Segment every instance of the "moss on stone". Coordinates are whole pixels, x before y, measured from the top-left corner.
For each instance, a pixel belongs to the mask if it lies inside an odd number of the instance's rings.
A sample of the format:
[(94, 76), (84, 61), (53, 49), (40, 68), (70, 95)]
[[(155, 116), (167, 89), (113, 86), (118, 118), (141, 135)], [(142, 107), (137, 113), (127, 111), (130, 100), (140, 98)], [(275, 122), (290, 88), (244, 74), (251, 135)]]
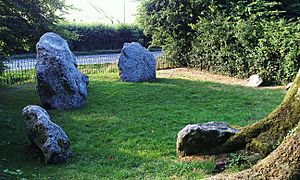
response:
[(42, 145), (43, 144), (47, 141), (48, 137), (46, 133), (46, 131), (44, 125), (40, 123), (38, 123), (34, 126), (35, 136), (39, 137), (37, 138), (39, 139), (35, 139), (39, 141), (38, 144)]

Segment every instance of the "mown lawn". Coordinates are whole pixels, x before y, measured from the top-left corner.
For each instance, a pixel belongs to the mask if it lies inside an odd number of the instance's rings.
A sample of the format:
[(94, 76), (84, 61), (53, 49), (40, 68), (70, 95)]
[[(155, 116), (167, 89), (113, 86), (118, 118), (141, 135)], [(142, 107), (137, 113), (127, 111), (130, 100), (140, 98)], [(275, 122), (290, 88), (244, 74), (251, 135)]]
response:
[(244, 126), (254, 122), (265, 116), (280, 103), (284, 95), (284, 90), (258, 89), (185, 79), (174, 79), (160, 78), (157, 82), (149, 83), (126, 83), (120, 82), (117, 73), (109, 73), (100, 75), (95, 75), (90, 78), (89, 99), (86, 106), (78, 110), (64, 111), (51, 110), (49, 113), (53, 121), (61, 126), (69, 136), (75, 157), (66, 164), (54, 165), (43, 165), (39, 159), (33, 156), (28, 147), (29, 144), (21, 115), (21, 109), (27, 105), (40, 103), (33, 84), (28, 84), (4, 87), (0, 88), (0, 177), (15, 179), (23, 177), (29, 179), (127, 179), (197, 179), (209, 176), (214, 168), (214, 160), (199, 162), (182, 162), (177, 158), (175, 146), (178, 131), (187, 124), (211, 121), (224, 121), (235, 125)]

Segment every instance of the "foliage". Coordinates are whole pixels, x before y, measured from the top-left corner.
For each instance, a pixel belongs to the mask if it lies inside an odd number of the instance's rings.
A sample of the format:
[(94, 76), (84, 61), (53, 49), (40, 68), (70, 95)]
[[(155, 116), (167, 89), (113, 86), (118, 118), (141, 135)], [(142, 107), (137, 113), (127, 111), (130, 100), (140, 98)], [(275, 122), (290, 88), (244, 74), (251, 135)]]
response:
[(1, 75), (4, 71), (6, 68), (5, 64), (4, 63), (5, 60), (7, 59), (5, 55), (3, 54), (5, 53), (1, 53), (2, 52), (3, 52), (1, 48), (0, 46), (0, 49), (0, 77)]
[(277, 0), (280, 4), (280, 8), (284, 11), (284, 15), (289, 18), (294, 17), (299, 17), (300, 15), (300, 0)]
[(191, 43), (194, 36), (194, 33), (189, 24), (196, 23), (198, 18), (197, 13), (201, 11), (207, 7), (198, 3), (198, 0), (155, 0), (147, 0), (140, 2), (142, 3), (139, 9), (138, 21), (140, 25), (145, 29), (145, 33), (153, 36), (152, 45), (157, 46), (163, 46), (164, 51), (169, 58), (180, 65), (185, 66), (189, 64), (189, 56), (191, 49)]
[(5, 57), (18, 52), (25, 52), (31, 50), (35, 47), (35, 44), (40, 36), (46, 32), (55, 29), (55, 24), (61, 20), (61, 14), (64, 14), (69, 7), (64, 4), (64, 0), (51, 0), (47, 1), (37, 0), (1, 0), (0, 3), (0, 53), (2, 57), (0, 57), (0, 67), (4, 67), (1, 64), (1, 60), (3, 60), (3, 55)]
[(255, 0), (251, 1), (229, 0), (222, 1), (212, 0), (194, 0), (190, 1), (182, 0), (170, 0), (164, 1), (144, 0), (139, 10), (139, 23), (144, 27), (146, 32), (153, 35), (153, 44), (162, 44), (166, 53), (171, 55), (170, 60), (176, 62), (181, 65), (186, 65), (200, 68), (232, 76), (242, 77), (244, 78), (256, 73), (260, 74), (266, 83), (286, 83), (292, 81), (296, 74), (300, 66), (300, 53), (299, 44), (300, 38), (299, 34), (300, 22), (297, 18), (300, 12), (300, 1), (266, 0)]
[[(53, 166), (46, 166), (35, 156), (28, 149), (26, 145), (30, 145), (30, 141), (26, 137), (25, 125), (20, 113), (22, 108), (30, 104), (40, 104), (36, 89), (35, 84), (27, 84), (5, 87), (0, 89), (0, 138), (0, 175), (6, 169), (14, 170), (19, 169), (23, 172), (22, 177), (29, 179), (168, 179), (200, 179), (211, 175), (215, 162), (211, 161), (197, 162), (182, 162), (177, 159), (175, 144), (178, 131), (187, 124), (219, 120), (236, 125), (243, 126), (253, 123), (267, 114), (279, 104), (284, 95), (283, 90), (265, 89), (256, 89), (237, 86), (232, 86), (200, 81), (196, 79), (187, 77), (183, 78), (160, 78), (157, 82), (149, 83), (120, 83), (118, 73), (106, 73), (108, 74), (90, 75), (89, 96), (87, 105), (83, 108), (69, 111), (62, 111), (50, 110), (49, 113), (53, 121), (62, 127), (71, 141), (71, 147), (74, 153), (74, 157), (69, 163)], [(3, 178), (14, 179), (9, 174), (5, 174)]]
[(150, 37), (144, 36), (142, 29), (135, 25), (129, 25), (123, 24), (117, 25), (111, 26), (113, 25), (95, 24), (97, 23), (91, 24), (86, 24), (82, 23), (78, 24), (74, 23), (65, 23), (59, 25), (60, 28), (68, 31), (74, 34), (76, 34), (77, 38), (68, 40), (70, 47), (73, 51), (88, 51), (118, 49), (122, 49), (124, 43), (127, 42), (133, 42), (133, 41), (141, 43), (144, 46), (148, 46), (148, 42), (150, 41)]
[(253, 74), (259, 73), (266, 83), (286, 83), (292, 81), (300, 67), (300, 48), (299, 50), (300, 37), (299, 30), (300, 26), (300, 22), (289, 22), (283, 19), (276, 21), (270, 21), (262, 20), (259, 22), (256, 20), (252, 20), (232, 22), (224, 18), (215, 19), (214, 21), (209, 21), (202, 17), (199, 22), (192, 27), (197, 31), (197, 37), (193, 43), (193, 48), (194, 56), (191, 65), (196, 67), (232, 76), (236, 76), (246, 78)]
[(14, 170), (5, 169), (4, 171), (3, 169), (3, 173), (7, 174), (11, 176), (19, 177), (24, 173), (20, 170), (19, 169), (14, 171)]
[(63, 0), (52, 0), (48, 1), (32, 0), (25, 1), (21, 0), (4, 0), (0, 2), (0, 11), (1, 15), (0, 24), (0, 34), (1, 38), (0, 42), (1, 50), (6, 54), (10, 54), (13, 52), (15, 52), (24, 50), (27, 51), (31, 49), (37, 41), (39, 37), (47, 31), (55, 29), (55, 24), (61, 20), (61, 14), (65, 13), (65, 10), (69, 7), (65, 5)]

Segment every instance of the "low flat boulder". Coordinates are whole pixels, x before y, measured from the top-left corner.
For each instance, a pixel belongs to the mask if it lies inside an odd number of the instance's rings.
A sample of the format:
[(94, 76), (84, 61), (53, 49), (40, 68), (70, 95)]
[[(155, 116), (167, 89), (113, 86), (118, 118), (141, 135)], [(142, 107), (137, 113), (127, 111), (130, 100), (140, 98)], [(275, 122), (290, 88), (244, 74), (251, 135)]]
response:
[(132, 43), (125, 43), (122, 49), (118, 64), (121, 80), (125, 82), (139, 82), (152, 81), (156, 80), (156, 60), (153, 54), (141, 45), (138, 43), (134, 42)]
[(238, 130), (236, 129), (231, 128), (228, 124), (221, 122), (207, 122), (209, 123), (198, 124), (194, 124), (188, 125), (181, 130), (178, 134), (177, 141), (177, 153), (181, 156), (197, 155), (204, 154), (209, 154), (212, 149), (221, 145), (225, 142), (232, 136), (238, 132)]
[(37, 62), (36, 66), (37, 82), (37, 88), (39, 96), (44, 107), (50, 109), (57, 109), (61, 110), (68, 109), (78, 108), (82, 106), (86, 103), (88, 91), (87, 92), (88, 81), (88, 77), (80, 72), (77, 67), (76, 59), (73, 53), (71, 52), (67, 43), (64, 39), (57, 34), (53, 33), (45, 33), (40, 39), (36, 46), (37, 50)]
[(62, 129), (57, 125), (51, 121), (47, 111), (40, 107), (35, 105), (31, 105), (24, 108), (22, 112), (22, 115), (25, 121), (27, 134), (29, 139), (32, 143), (34, 147), (38, 148), (40, 153), (41, 151), (42, 159), (45, 163), (54, 164), (66, 162), (72, 155), (70, 147), (70, 142), (68, 137)]
[(251, 75), (249, 79), (247, 81), (247, 85), (251, 87), (258, 87), (263, 83), (263, 79), (257, 74), (253, 74), (255, 75)]

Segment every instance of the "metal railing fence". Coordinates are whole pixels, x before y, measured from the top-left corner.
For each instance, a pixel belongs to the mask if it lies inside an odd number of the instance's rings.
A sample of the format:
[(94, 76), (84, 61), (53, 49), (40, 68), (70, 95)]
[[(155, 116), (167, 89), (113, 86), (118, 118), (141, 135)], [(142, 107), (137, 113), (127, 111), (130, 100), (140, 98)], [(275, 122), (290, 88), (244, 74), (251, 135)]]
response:
[[(36, 82), (36, 77), (35, 66), (37, 60), (34, 58), (25, 58), (21, 59), (13, 59), (5, 62), (6, 69), (0, 76), (0, 85), (5, 85), (18, 84), (28, 82)], [(80, 56), (76, 56), (78, 67), (83, 73), (88, 74), (92, 74), (112, 72), (117, 72), (118, 70), (117, 64), (119, 59), (120, 55), (119, 53), (115, 53), (111, 54), (88, 55)], [(164, 69), (173, 67), (173, 65), (166, 60), (160, 51), (152, 52), (155, 57), (157, 61), (157, 69)]]

